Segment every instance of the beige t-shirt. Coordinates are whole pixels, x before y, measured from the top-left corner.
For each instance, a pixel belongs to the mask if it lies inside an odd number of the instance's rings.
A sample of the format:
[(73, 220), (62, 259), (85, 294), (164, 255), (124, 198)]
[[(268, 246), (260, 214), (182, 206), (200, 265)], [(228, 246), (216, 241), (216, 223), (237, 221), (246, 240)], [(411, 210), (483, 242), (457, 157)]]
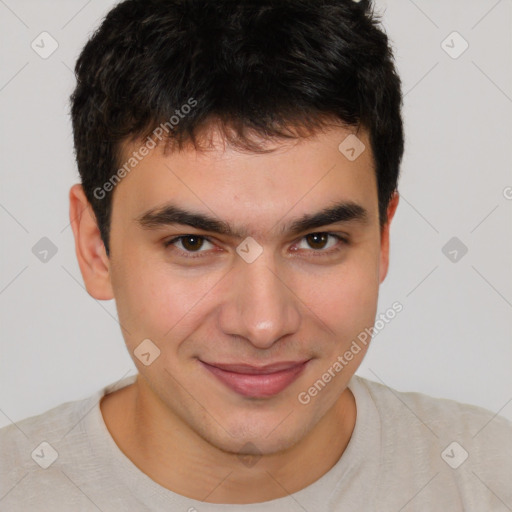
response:
[[(100, 411), (99, 402), (103, 395), (133, 382), (135, 375), (105, 387), (86, 399), (65, 403), (46, 412), (0, 429), (0, 512), (116, 511), (245, 512), (267, 511), (272, 512), (386, 511), (394, 512), (421, 511), (510, 512), (512, 508), (512, 422), (481, 408), (415, 393), (404, 393), (355, 375), (348, 384), (356, 399), (357, 415), (355, 429), (345, 452), (334, 467), (311, 485), (289, 496), (261, 503), (246, 505), (211, 504), (186, 498), (159, 485), (138, 469), (120, 450), (109, 433)], [(309, 471), (298, 460), (297, 471)]]

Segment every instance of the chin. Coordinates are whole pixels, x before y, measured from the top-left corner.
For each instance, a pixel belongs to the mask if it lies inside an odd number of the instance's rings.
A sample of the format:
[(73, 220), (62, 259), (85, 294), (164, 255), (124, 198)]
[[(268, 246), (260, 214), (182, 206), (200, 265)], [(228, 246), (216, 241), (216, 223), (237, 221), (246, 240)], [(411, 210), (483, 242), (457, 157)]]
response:
[(285, 451), (291, 448), (307, 435), (310, 429), (305, 425), (301, 427), (297, 425), (286, 422), (287, 412), (272, 420), (255, 422), (253, 417), (241, 422), (239, 418), (230, 423), (226, 422), (222, 426), (201, 424), (199, 435), (211, 445), (225, 452), (240, 455), (270, 455)]
[(225, 452), (239, 456), (249, 455), (257, 457), (264, 455), (271, 455), (284, 452), (293, 447), (300, 439), (291, 438), (288, 433), (287, 437), (280, 439), (281, 438), (268, 439), (263, 435), (260, 437), (241, 437), (234, 440), (233, 438), (211, 439), (210, 444)]

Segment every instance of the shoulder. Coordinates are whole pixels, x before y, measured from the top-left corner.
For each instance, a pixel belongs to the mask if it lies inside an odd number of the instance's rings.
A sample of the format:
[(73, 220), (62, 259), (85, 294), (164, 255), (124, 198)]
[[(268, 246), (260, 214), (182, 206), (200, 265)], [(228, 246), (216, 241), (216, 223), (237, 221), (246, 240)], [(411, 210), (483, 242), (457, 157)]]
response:
[(88, 407), (94, 406), (97, 402), (92, 396), (86, 399), (66, 402), (44, 412), (12, 423), (0, 429), (0, 451), (2, 455), (2, 462), (0, 468), (0, 474), (4, 473), (6, 468), (30, 472), (49, 463), (49, 458), (55, 457), (51, 445), (60, 442), (66, 438), (80, 421)]
[(380, 489), (408, 488), (419, 489), (426, 485), (421, 494), (425, 500), (430, 499), (434, 502), (445, 499), (448, 504), (459, 503), (464, 510), (480, 507), (499, 511), (504, 503), (512, 505), (512, 489), (509, 482), (512, 477), (512, 422), (496, 413), (481, 407), (442, 398), (435, 398), (419, 392), (402, 392), (380, 383), (360, 377), (354, 377), (360, 394), (370, 400), (377, 411), (380, 423), (381, 451), (380, 457), (381, 471)]
[(106, 428), (103, 423), (98, 403), (104, 395), (133, 381), (134, 376), (130, 376), (120, 382), (105, 386), (86, 398), (65, 402), (42, 413), (12, 423), (0, 429), (0, 496), (3, 510), (59, 510), (64, 500), (70, 503), (80, 504), (85, 498), (73, 482), (84, 480), (92, 482), (102, 476), (99, 469), (104, 465), (108, 445)]
[(2, 510), (17, 510), (23, 507), (27, 510), (35, 509), (37, 502), (45, 493), (44, 489), (56, 489), (63, 484), (62, 479), (64, 475), (58, 470), (62, 467), (62, 446), (66, 441), (66, 436), (80, 420), (80, 413), (87, 400), (64, 403), (45, 412), (13, 423), (0, 429), (0, 496), (2, 496)]
[(404, 428), (422, 428), (434, 434), (448, 431), (453, 436), (458, 436), (463, 439), (482, 439), (482, 442), (511, 442), (512, 422), (506, 418), (485, 408), (444, 398), (437, 398), (418, 392), (407, 392), (399, 391), (389, 386), (357, 376), (358, 382), (365, 387), (379, 412), (381, 418), (387, 426), (397, 429)]
[(24, 459), (23, 455), (27, 448), (37, 448), (37, 441), (43, 441), (48, 438), (63, 438), (75, 420), (79, 422), (80, 414), (84, 406), (89, 400), (84, 398), (84, 400), (72, 401), (63, 403), (40, 414), (32, 416), (10, 424), (0, 429), (0, 445), (3, 456), (3, 462), (11, 458)]

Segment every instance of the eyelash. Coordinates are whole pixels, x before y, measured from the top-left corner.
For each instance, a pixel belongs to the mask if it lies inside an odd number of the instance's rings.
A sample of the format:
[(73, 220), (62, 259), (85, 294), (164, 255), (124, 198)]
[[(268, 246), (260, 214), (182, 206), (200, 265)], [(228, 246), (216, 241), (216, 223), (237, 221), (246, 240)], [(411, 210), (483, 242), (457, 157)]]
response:
[[(331, 255), (341, 251), (344, 246), (349, 245), (349, 239), (336, 233), (326, 232), (313, 232), (307, 234), (299, 240), (299, 242), (311, 235), (319, 235), (324, 234), (335, 238), (342, 244), (338, 244), (333, 248), (327, 250), (317, 249), (319, 250), (311, 249), (311, 251), (318, 254), (314, 257), (320, 256)], [(163, 243), (164, 248), (168, 248), (176, 242), (189, 237), (196, 237), (214, 244), (208, 237), (194, 234), (190, 234), (186, 235), (182, 235), (174, 238)], [(194, 258), (203, 257), (202, 253), (206, 253), (209, 251), (185, 251), (175, 248), (176, 250), (180, 251), (185, 258)]]

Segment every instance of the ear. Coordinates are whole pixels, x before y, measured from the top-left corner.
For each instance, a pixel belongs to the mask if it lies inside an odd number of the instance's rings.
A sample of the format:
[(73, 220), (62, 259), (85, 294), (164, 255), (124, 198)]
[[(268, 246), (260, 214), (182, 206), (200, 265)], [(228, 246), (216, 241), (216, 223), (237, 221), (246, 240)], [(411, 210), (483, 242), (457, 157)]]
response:
[(399, 196), (398, 191), (395, 190), (389, 203), (387, 210), (387, 222), (383, 227), (381, 233), (380, 265), (379, 268), (379, 282), (382, 283), (386, 277), (389, 265), (389, 237), (390, 225), (395, 213), (399, 200)]
[(75, 248), (78, 262), (87, 292), (97, 300), (109, 300), (114, 298), (110, 275), (110, 262), (103, 243), (93, 210), (80, 184), (76, 184), (71, 187), (69, 195), (70, 205), (69, 214), (75, 241)]

